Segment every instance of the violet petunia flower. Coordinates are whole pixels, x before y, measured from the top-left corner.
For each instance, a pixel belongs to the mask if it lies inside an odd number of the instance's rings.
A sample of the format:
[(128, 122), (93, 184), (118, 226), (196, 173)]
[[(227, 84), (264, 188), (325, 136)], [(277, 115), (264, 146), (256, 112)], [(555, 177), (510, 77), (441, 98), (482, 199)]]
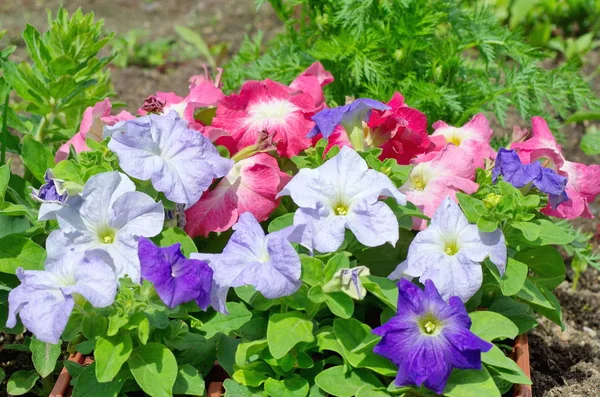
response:
[(112, 137), (108, 145), (110, 150), (117, 154), (121, 168), (132, 177), (142, 180), (151, 180), (153, 186), (156, 190), (164, 193), (166, 198), (176, 203), (184, 204), (189, 207), (196, 203), (211, 184), (213, 179), (225, 176), (233, 166), (233, 161), (220, 156), (217, 150), (209, 140), (201, 134), (189, 128), (187, 121), (181, 119), (175, 110), (165, 115), (150, 115), (118, 124), (111, 128), (107, 127), (104, 132)]
[(247, 212), (240, 215), (238, 222), (233, 226), (234, 232), (226, 246), (221, 254), (209, 254), (191, 253), (190, 258), (207, 261), (213, 270), (213, 285), (211, 293), (211, 305), (217, 310), (226, 313), (225, 301), (229, 288), (250, 285), (268, 299), (275, 299), (293, 294), (301, 285), (301, 262), (298, 254), (288, 240), (289, 228), (266, 235), (255, 217), (251, 213)]
[(346, 132), (354, 148), (361, 151), (364, 150), (364, 141), (365, 137), (363, 127), (363, 121), (368, 121), (371, 110), (390, 110), (389, 106), (370, 98), (358, 98), (351, 103), (346, 105), (333, 108), (327, 108), (314, 115), (312, 118), (316, 125), (309, 133), (307, 137), (311, 138), (321, 133), (324, 139), (328, 139), (338, 125), (342, 126)]
[(173, 308), (181, 304), (194, 300), (201, 309), (206, 309), (210, 302), (210, 294), (213, 272), (206, 262), (186, 258), (181, 251), (181, 244), (176, 244), (163, 248), (157, 246), (147, 238), (139, 238), (138, 253), (142, 278), (152, 282), (160, 298), (168, 307)]
[(348, 147), (342, 147), (338, 154), (316, 169), (301, 169), (277, 196), (290, 195), (292, 199), (300, 208), (295, 212), (294, 221), (295, 228), (290, 238), (306, 247), (323, 253), (336, 251), (344, 241), (345, 229), (350, 229), (361, 243), (367, 246), (374, 247), (390, 242), (393, 246), (399, 238), (399, 231), (397, 218), (387, 204), (378, 200), (381, 196), (392, 197), (401, 205), (406, 205), (406, 196), (398, 191), (392, 182), (385, 174), (369, 169), (364, 159), (355, 151)]
[(498, 153), (496, 159), (495, 166), (492, 173), (493, 182), (495, 183), (501, 174), (504, 180), (517, 188), (523, 187), (529, 184), (533, 184), (538, 190), (549, 195), (549, 202), (554, 209), (561, 203), (567, 201), (569, 198), (566, 192), (567, 180), (565, 176), (559, 175), (551, 169), (543, 167), (541, 163), (537, 161), (527, 164), (523, 164), (515, 151), (501, 148)]
[(480, 231), (477, 226), (469, 223), (458, 205), (450, 197), (446, 197), (436, 211), (428, 227), (424, 230), (418, 233), (410, 245), (407, 257), (389, 277), (399, 278), (405, 275), (411, 277), (418, 277), (421, 282), (428, 280), (433, 281), (442, 297), (447, 300), (452, 296), (458, 296), (464, 303), (477, 292), (482, 285), (483, 277), (481, 263), (487, 258), (496, 265), (501, 276), (506, 269), (507, 251), (504, 235), (500, 229), (488, 233)]
[(60, 228), (52, 232), (45, 243), (48, 256), (47, 269), (66, 256), (92, 249), (100, 249), (107, 252), (113, 260), (115, 272), (119, 278), (128, 275), (135, 283), (140, 281), (140, 266), (137, 254), (138, 237), (153, 237), (162, 231), (164, 220), (164, 209), (162, 203), (158, 203), (145, 193), (135, 191), (135, 184), (124, 174), (115, 171), (94, 175), (87, 181), (77, 204), (63, 207), (54, 213)]
[(106, 252), (99, 250), (91, 250), (63, 257), (46, 270), (42, 271), (17, 269), (16, 274), (22, 283), (8, 294), (9, 310), (6, 327), (14, 327), (17, 321), (16, 316), (20, 316), (24, 326), (40, 340), (47, 343), (57, 344), (67, 324), (71, 312), (75, 303), (75, 295), (80, 295), (84, 298), (94, 307), (100, 308), (109, 306), (114, 300), (117, 288), (117, 279), (112, 267), (112, 260)]
[(395, 386), (425, 386), (438, 394), (442, 394), (453, 368), (478, 370), (482, 368), (481, 353), (489, 351), (493, 346), (470, 331), (471, 322), (464, 305), (458, 297), (451, 297), (448, 304), (441, 297), (432, 281), (426, 281), (424, 291), (403, 278), (398, 284), (399, 290), (398, 303), (396, 315), (383, 325), (374, 329), (373, 333), (382, 337), (381, 341), (374, 347), (374, 352), (389, 359), (399, 367), (395, 382)]
[(45, 183), (41, 185), (39, 189), (32, 189), (31, 197), (36, 201), (43, 203), (49, 203), (64, 204), (68, 197), (68, 192), (64, 185), (64, 180), (55, 178), (51, 169), (48, 169), (45, 173), (44, 177)]

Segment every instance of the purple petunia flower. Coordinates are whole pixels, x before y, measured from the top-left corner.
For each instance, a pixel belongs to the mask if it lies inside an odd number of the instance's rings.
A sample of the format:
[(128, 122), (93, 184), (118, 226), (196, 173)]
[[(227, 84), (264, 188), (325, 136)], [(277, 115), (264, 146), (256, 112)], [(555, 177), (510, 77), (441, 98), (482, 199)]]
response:
[(112, 258), (105, 252), (98, 249), (89, 251), (69, 254), (42, 271), (17, 269), (16, 273), (21, 283), (9, 293), (9, 312), (6, 327), (14, 327), (17, 320), (15, 316), (19, 315), (23, 323), (39, 340), (53, 344), (58, 343), (67, 323), (75, 302), (74, 296), (80, 295), (88, 301), (94, 307), (106, 307), (113, 303), (117, 288), (117, 279), (113, 269)]
[(176, 244), (163, 248), (156, 246), (151, 240), (141, 237), (138, 244), (138, 252), (142, 278), (152, 282), (160, 298), (168, 307), (173, 308), (181, 304), (194, 300), (201, 309), (206, 309), (210, 302), (210, 294), (213, 272), (206, 262), (186, 258), (181, 251), (181, 244)]
[(288, 240), (289, 228), (266, 235), (255, 217), (251, 213), (247, 212), (240, 215), (239, 220), (233, 227), (235, 231), (221, 254), (209, 254), (191, 253), (191, 258), (207, 261), (214, 272), (213, 285), (211, 293), (211, 305), (217, 310), (226, 313), (225, 300), (229, 288), (250, 285), (269, 299), (275, 299), (293, 294), (301, 285), (301, 262), (298, 254)]
[(311, 138), (321, 133), (324, 138), (328, 139), (338, 125), (342, 125), (356, 150), (364, 150), (364, 140), (363, 121), (368, 121), (369, 116), (372, 109), (381, 110), (388, 110), (390, 107), (378, 101), (368, 98), (358, 98), (351, 103), (346, 105), (333, 108), (327, 108), (314, 115), (312, 118), (316, 125), (309, 133), (307, 137)]
[(552, 207), (555, 208), (561, 203), (569, 199), (566, 190), (567, 178), (557, 174), (551, 169), (543, 167), (538, 161), (528, 164), (523, 164), (515, 151), (501, 148), (498, 153), (492, 175), (493, 182), (495, 183), (501, 174), (504, 180), (518, 189), (531, 183), (540, 191), (549, 195), (549, 200)]
[(217, 150), (209, 140), (197, 131), (188, 128), (187, 121), (180, 119), (176, 111), (172, 110), (166, 115), (149, 115), (117, 124), (113, 127), (105, 127), (105, 135), (112, 136), (108, 146), (110, 150), (117, 154), (121, 168), (129, 175), (140, 180), (151, 180), (153, 186), (156, 190), (164, 193), (166, 198), (176, 203), (185, 204), (188, 208), (197, 202), (205, 191), (209, 188), (214, 178), (226, 176), (233, 165), (233, 161), (220, 156)]
[(63, 185), (64, 181), (59, 179), (55, 179), (51, 169), (48, 169), (44, 175), (45, 183), (40, 186), (39, 190), (36, 189), (32, 189), (32, 198), (36, 201), (44, 203), (53, 203), (64, 204), (68, 197), (67, 189)]
[(396, 386), (423, 385), (441, 395), (453, 368), (466, 369), (482, 369), (481, 352), (488, 352), (494, 346), (470, 332), (471, 322), (464, 305), (458, 297), (451, 297), (448, 303), (444, 302), (432, 281), (426, 280), (424, 291), (403, 278), (398, 284), (399, 292), (397, 311), (396, 315), (383, 325), (374, 329), (373, 333), (382, 337), (381, 341), (374, 347), (374, 352), (389, 359), (399, 367), (395, 382)]

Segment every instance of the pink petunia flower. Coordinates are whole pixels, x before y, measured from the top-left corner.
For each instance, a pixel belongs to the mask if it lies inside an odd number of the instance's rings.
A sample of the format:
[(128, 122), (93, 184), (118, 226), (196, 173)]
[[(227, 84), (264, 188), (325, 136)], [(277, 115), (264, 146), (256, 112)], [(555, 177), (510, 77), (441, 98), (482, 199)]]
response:
[[(411, 163), (415, 165), (410, 174), (409, 179), (398, 189), (406, 195), (408, 200), (417, 206), (427, 217), (432, 217), (440, 203), (447, 195), (457, 202), (456, 192), (461, 191), (471, 194), (477, 191), (479, 185), (473, 181), (475, 176), (475, 167), (471, 158), (459, 147), (450, 144), (438, 152), (432, 152), (416, 157)], [(413, 218), (413, 229), (422, 230), (426, 227), (426, 221), (419, 218)]]
[(211, 232), (220, 232), (228, 230), (238, 220), (240, 213), (251, 212), (259, 222), (266, 220), (279, 204), (279, 200), (275, 197), (291, 178), (280, 170), (276, 160), (272, 157), (265, 153), (260, 153), (236, 163), (229, 173), (211, 190), (205, 193), (197, 203), (186, 211), (186, 223), (185, 231), (191, 236), (206, 236)]
[(322, 90), (322, 86), (331, 82), (334, 78), (319, 64), (313, 64), (295, 80), (289, 87), (269, 79), (262, 81), (249, 81), (244, 84), (239, 94), (232, 94), (222, 99), (217, 109), (212, 126), (227, 131), (237, 143), (237, 151), (255, 143), (260, 133), (264, 131), (272, 135), (277, 145), (277, 151), (281, 156), (292, 157), (311, 146), (312, 140), (306, 137), (315, 124), (310, 118), (324, 106)]
[(383, 149), (380, 159), (395, 158), (399, 164), (406, 165), (417, 155), (430, 152), (435, 147), (427, 133), (427, 118), (422, 112), (406, 105), (403, 96), (399, 93), (395, 93), (387, 104), (392, 109), (381, 111), (377, 110), (373, 111), (368, 122), (369, 131), (367, 137), (372, 147), (379, 147)]
[(431, 136), (431, 140), (435, 143), (436, 151), (442, 150), (449, 142), (464, 150), (466, 154), (472, 158), (476, 168), (483, 168), (486, 159), (495, 158), (495, 152), (491, 147), (489, 142), (493, 132), (490, 127), (487, 118), (482, 114), (477, 114), (467, 123), (461, 127), (456, 127), (450, 126), (443, 121), (439, 121), (433, 124), (434, 132)]
[(55, 156), (55, 162), (57, 163), (68, 158), (70, 148), (72, 145), (77, 153), (90, 150), (86, 143), (86, 139), (90, 138), (101, 142), (104, 125), (112, 126), (118, 122), (136, 118), (127, 111), (121, 111), (117, 116), (110, 116), (112, 105), (108, 97), (102, 101), (97, 103), (93, 106), (87, 108), (84, 112), (80, 127), (78, 132), (59, 148)]
[(536, 161), (540, 161), (544, 167), (550, 168), (568, 178), (566, 189), (569, 200), (562, 203), (554, 210), (549, 204), (542, 210), (544, 214), (560, 218), (571, 219), (579, 217), (590, 218), (594, 217), (590, 210), (589, 205), (600, 192), (600, 165), (589, 165), (567, 161), (562, 154), (562, 147), (557, 143), (546, 122), (542, 117), (532, 117), (532, 133), (530, 138), (522, 142), (512, 143), (511, 149), (516, 150), (522, 162), (526, 164)]

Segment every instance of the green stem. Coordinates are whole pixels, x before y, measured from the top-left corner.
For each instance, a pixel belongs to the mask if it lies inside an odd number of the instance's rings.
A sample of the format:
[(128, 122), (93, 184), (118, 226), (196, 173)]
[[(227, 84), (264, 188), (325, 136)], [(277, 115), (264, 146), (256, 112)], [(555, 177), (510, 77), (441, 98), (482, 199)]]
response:
[(2, 119), (2, 128), (0, 140), (0, 165), (5, 164), (6, 156), (6, 143), (8, 134), (7, 125), (8, 113), (8, 109), (10, 90), (6, 95), (4, 103)]
[(577, 270), (574, 274), (573, 278), (572, 289), (574, 291), (578, 290), (577, 289), (578, 282), (580, 278), (581, 272), (577, 272)]
[(43, 142), (44, 134), (46, 126), (48, 122), (48, 116), (46, 116), (42, 118), (34, 136), (34, 139), (39, 142)]

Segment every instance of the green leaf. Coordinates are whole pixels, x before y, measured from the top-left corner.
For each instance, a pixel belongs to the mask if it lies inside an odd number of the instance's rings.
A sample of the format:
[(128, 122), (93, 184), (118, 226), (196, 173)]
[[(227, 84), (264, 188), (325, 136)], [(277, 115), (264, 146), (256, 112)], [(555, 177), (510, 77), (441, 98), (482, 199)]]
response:
[(484, 263), (498, 283), (503, 295), (510, 296), (517, 294), (521, 289), (527, 277), (528, 267), (521, 262), (512, 258), (508, 258), (505, 273), (501, 278), (498, 269), (491, 261), (487, 260)]
[(201, 374), (192, 366), (188, 364), (185, 364), (179, 367), (176, 380), (173, 389), (173, 394), (195, 395), (199, 396), (204, 395), (205, 389), (205, 382)]
[(305, 315), (296, 311), (273, 314), (269, 319), (267, 331), (267, 340), (270, 353), (274, 358), (279, 359), (289, 352), (295, 345), (301, 342), (310, 342), (314, 341), (313, 328), (313, 323), (305, 317)]
[(544, 306), (537, 306), (533, 303), (530, 303), (534, 310), (560, 326), (562, 331), (566, 330), (566, 326), (563, 319), (562, 309), (560, 303), (550, 290), (541, 285), (538, 288), (540, 293), (544, 296), (546, 300), (553, 308), (548, 308)]
[(26, 135), (23, 139), (23, 143), (22, 156), (24, 164), (39, 182), (44, 183), (44, 175), (47, 169), (54, 167), (54, 159), (52, 153), (49, 148), (48, 148), (41, 143), (37, 141), (30, 135)]
[(134, 349), (127, 361), (130, 369), (135, 379), (144, 392), (154, 397), (172, 396), (172, 392), (177, 376), (178, 371), (177, 362), (172, 352), (161, 344), (152, 342)]
[(34, 336), (31, 341), (30, 345), (30, 349), (32, 353), (32, 359), (34, 366), (42, 378), (45, 378), (55, 370), (56, 362), (61, 352), (61, 344), (51, 344), (40, 341)]
[(178, 35), (187, 42), (195, 47), (198, 52), (205, 58), (207, 62), (212, 68), (216, 68), (216, 62), (207, 44), (199, 34), (188, 28), (180, 25), (175, 25), (175, 30)]
[(514, 258), (526, 264), (537, 276), (532, 278), (537, 285), (541, 285), (551, 290), (555, 289), (565, 278), (566, 271), (564, 262), (560, 253), (553, 246), (544, 246), (522, 252), (518, 252)]
[(283, 215), (274, 219), (274, 220), (270, 222), (267, 229), (269, 234), (283, 229), (293, 224), (294, 213), (289, 213), (284, 215)]
[(26, 270), (42, 270), (46, 254), (45, 250), (40, 246), (31, 240), (25, 237), (17, 235), (10, 235), (0, 238), (0, 272), (15, 274), (17, 267), (22, 267)]
[(461, 370), (457, 369), (453, 370), (444, 390), (443, 395), (449, 397), (500, 397), (501, 395), (498, 389), (488, 371), (484, 367), (480, 370)]
[(330, 394), (339, 397), (352, 397), (356, 395), (360, 389), (364, 387), (368, 389), (375, 389), (383, 386), (374, 374), (368, 371), (359, 369), (350, 371), (346, 373), (343, 366), (337, 366), (326, 369), (315, 377), (315, 382), (321, 389)]
[(490, 306), (489, 310), (496, 312), (510, 319), (519, 329), (519, 334), (524, 334), (536, 326), (537, 326), (537, 321), (534, 316), (531, 307), (525, 303), (519, 302), (510, 297), (501, 296), (495, 299)]
[[(581, 149), (586, 155), (591, 156), (600, 154), (600, 128), (592, 131), (588, 131), (582, 138), (580, 144)], [(600, 119), (600, 112), (594, 114)]]
[(268, 379), (274, 375), (269, 365), (262, 361), (258, 361), (246, 365), (233, 373), (232, 378), (236, 381), (246, 386), (256, 387), (261, 385)]
[[(395, 246), (387, 243), (378, 247), (367, 248), (360, 251), (353, 252), (355, 255), (360, 265), (366, 266), (370, 269), (371, 275), (383, 277), (387, 277), (406, 257), (409, 246), (414, 236), (412, 231), (401, 229), (399, 239)], [(412, 228), (412, 219), (411, 226)]]
[(481, 338), (490, 342), (497, 339), (514, 339), (518, 334), (518, 327), (511, 321), (502, 315), (495, 312), (487, 311), (475, 311), (475, 312), (468, 313), (472, 320), (471, 331), (472, 332)]
[(575, 238), (575, 236), (568, 233), (562, 228), (549, 220), (543, 219), (538, 219), (528, 222), (513, 222), (511, 225), (522, 232), (524, 237), (535, 245), (565, 245), (571, 243)]
[(5, 377), (5, 373), (4, 369), (0, 367), (0, 384), (4, 381)]
[(18, 234), (24, 232), (29, 229), (31, 225), (27, 218), (22, 216), (7, 216), (3, 214), (0, 214), (0, 238), (13, 234)]
[(244, 365), (248, 362), (249, 358), (263, 351), (268, 345), (267, 339), (262, 339), (264, 340), (259, 340), (247, 342), (243, 342), (238, 345), (235, 355), (235, 364), (240, 367)]
[(0, 207), (4, 204), (4, 200), (6, 191), (10, 178), (10, 169), (9, 164), (5, 164), (5, 165), (0, 166)]
[(350, 318), (354, 312), (354, 301), (351, 297), (346, 294), (342, 292), (333, 292), (325, 294), (325, 302), (333, 314), (339, 317), (344, 318)]
[(307, 396), (309, 389), (309, 384), (307, 380), (296, 374), (289, 376), (280, 381), (270, 378), (264, 383), (265, 391), (271, 396), (301, 397)]
[(483, 363), (493, 367), (498, 370), (502, 368), (503, 372), (499, 375), (504, 379), (513, 383), (524, 384), (532, 384), (531, 380), (526, 376), (518, 365), (511, 359), (504, 354), (495, 344), (489, 352), (482, 352), (481, 358)]
[(218, 343), (217, 352), (217, 360), (222, 367), (230, 376), (234, 371), (233, 367), (236, 362), (236, 352), (241, 341), (241, 339), (237, 338), (233, 338), (226, 335), (220, 334)]
[(337, 253), (328, 260), (324, 268), (323, 273), (324, 277), (324, 281), (330, 281), (337, 272), (339, 270), (343, 268), (350, 268), (350, 262), (348, 257), (350, 253), (341, 252)]
[(170, 246), (177, 243), (181, 244), (181, 248), (183, 253), (189, 258), (189, 254), (198, 252), (197, 248), (192, 239), (182, 230), (178, 228), (169, 228), (164, 230), (158, 235), (151, 239), (154, 243), (161, 247), (165, 247)]
[(371, 275), (367, 277), (368, 281), (363, 281), (363, 286), (391, 309), (396, 310), (397, 308), (398, 292), (397, 281), (391, 280), (385, 277), (380, 277)]
[(300, 255), (302, 270), (302, 280), (309, 285), (312, 286), (323, 283), (323, 275), (324, 263), (320, 259), (310, 256), (303, 254)]
[(12, 374), (11, 378), (7, 382), (7, 389), (8, 394), (15, 396), (22, 395), (26, 393), (32, 389), (36, 382), (39, 377), (35, 370), (25, 371), (27, 370), (20, 370)]
[(132, 341), (129, 333), (123, 332), (118, 335), (110, 337), (99, 337), (96, 343), (96, 347), (94, 353), (96, 366), (94, 371), (99, 382), (110, 382), (119, 372), (124, 363), (128, 360), (132, 351)]
[(81, 325), (83, 335), (88, 339), (92, 340), (99, 336), (105, 335), (108, 325), (108, 321), (106, 317), (95, 311), (90, 312), (86, 312), (82, 320)]
[(543, 308), (553, 310), (554, 308), (552, 304), (544, 295), (537, 286), (532, 280), (528, 278), (525, 282), (522, 289), (516, 296), (520, 299), (525, 301), (535, 306), (534, 309)]
[(230, 379), (226, 379), (223, 384), (226, 391), (223, 397), (266, 397), (267, 393), (259, 389), (249, 388), (234, 381)]
[(228, 336), (232, 332), (237, 330), (252, 318), (252, 313), (247, 308), (245, 304), (240, 302), (227, 302), (226, 306), (229, 314), (216, 313), (216, 315), (209, 320), (204, 322), (200, 329), (206, 333), (206, 338), (209, 338), (220, 332)]
[(102, 383), (98, 381), (95, 374), (96, 362), (93, 363), (85, 367), (81, 367), (81, 372), (78, 376), (73, 375), (73, 388), (72, 397), (117, 397), (119, 394), (129, 374), (128, 369), (124, 367), (112, 381)]

